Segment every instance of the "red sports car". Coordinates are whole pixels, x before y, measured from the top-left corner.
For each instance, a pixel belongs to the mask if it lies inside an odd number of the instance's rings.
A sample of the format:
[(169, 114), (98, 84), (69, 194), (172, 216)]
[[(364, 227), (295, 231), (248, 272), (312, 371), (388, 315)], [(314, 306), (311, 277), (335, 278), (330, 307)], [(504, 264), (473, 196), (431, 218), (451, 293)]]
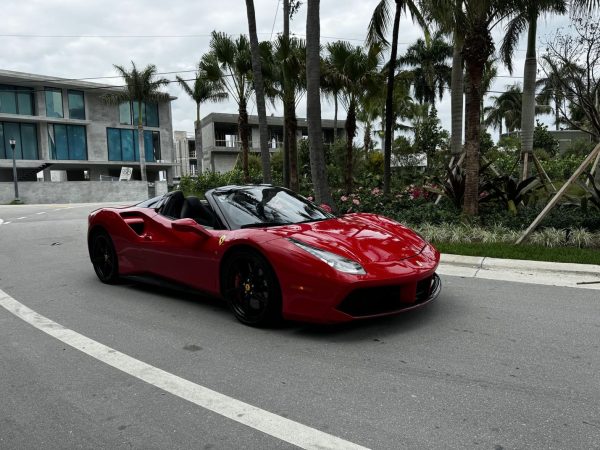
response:
[(333, 323), (393, 314), (421, 307), (435, 299), (441, 290), (441, 283), (435, 272), (441, 256), (437, 250), (413, 231), (394, 221), (378, 215), (361, 213), (336, 216), (287, 189), (268, 185), (248, 185), (216, 188), (206, 192), (205, 200), (176, 191), (129, 207), (98, 209), (89, 215), (88, 244), (90, 259), (101, 282), (113, 283), (121, 276), (147, 276), (180, 284), (225, 298), (238, 320), (249, 325), (266, 325), (282, 318), (312, 322)]

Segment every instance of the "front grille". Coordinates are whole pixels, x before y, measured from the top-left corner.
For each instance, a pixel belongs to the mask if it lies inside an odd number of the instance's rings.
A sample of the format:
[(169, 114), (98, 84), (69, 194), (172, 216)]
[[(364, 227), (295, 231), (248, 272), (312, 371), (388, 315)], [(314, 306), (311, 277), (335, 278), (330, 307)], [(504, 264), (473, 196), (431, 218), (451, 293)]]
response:
[(338, 310), (354, 317), (361, 317), (396, 312), (420, 304), (430, 299), (433, 293), (439, 291), (439, 282), (436, 276), (432, 275), (416, 283), (409, 283), (401, 285), (397, 285), (357, 289), (350, 293), (337, 307)]
[(430, 296), (431, 291), (433, 276), (432, 276), (418, 282), (417, 285), (416, 298), (416, 302), (419, 303), (426, 300)]

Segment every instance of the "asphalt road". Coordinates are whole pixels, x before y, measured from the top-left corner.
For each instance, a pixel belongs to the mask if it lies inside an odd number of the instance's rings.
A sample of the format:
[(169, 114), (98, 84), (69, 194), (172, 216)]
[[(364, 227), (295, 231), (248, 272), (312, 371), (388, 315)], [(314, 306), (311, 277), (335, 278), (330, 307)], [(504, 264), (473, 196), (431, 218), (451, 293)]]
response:
[[(36, 206), (0, 206), (0, 289), (31, 309), (68, 328), (141, 361), (202, 386), (324, 432), (370, 448), (477, 448), (490, 449), (535, 448), (580, 449), (600, 448), (600, 299), (596, 291), (443, 276), (444, 290), (436, 303), (423, 310), (391, 318), (329, 328), (289, 323), (277, 329), (261, 330), (240, 325), (219, 300), (133, 283), (110, 286), (98, 282), (87, 256), (85, 238), (89, 205), (72, 207), (40, 205)], [(49, 336), (0, 307), (0, 448), (139, 448), (250, 449), (295, 448), (288, 443), (207, 410), (109, 366)]]

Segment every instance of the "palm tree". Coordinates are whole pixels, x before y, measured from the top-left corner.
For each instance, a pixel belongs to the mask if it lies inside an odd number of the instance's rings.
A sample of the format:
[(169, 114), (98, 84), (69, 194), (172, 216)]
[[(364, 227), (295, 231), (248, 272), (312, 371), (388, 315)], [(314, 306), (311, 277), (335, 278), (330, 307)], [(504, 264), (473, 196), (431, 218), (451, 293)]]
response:
[(523, 160), (522, 180), (528, 177), (528, 159), (533, 150), (533, 137), (535, 124), (536, 80), (537, 64), (536, 47), (537, 25), (538, 19), (545, 14), (565, 14), (570, 6), (574, 10), (594, 7), (599, 4), (598, 0), (516, 0), (515, 8), (518, 12), (513, 17), (507, 25), (501, 49), (501, 56), (512, 74), (512, 56), (522, 33), (527, 29), (527, 49), (524, 70), (523, 97), (521, 133), (521, 153)]
[(283, 102), (284, 112), (284, 127), (286, 135), (288, 159), (286, 168), (289, 174), (289, 183), (291, 190), (299, 191), (299, 184), (297, 162), (297, 125), (296, 108), (306, 89), (306, 76), (305, 72), (306, 44), (302, 39), (279, 36), (275, 41), (272, 54), (274, 93)]
[(202, 56), (200, 67), (206, 74), (209, 80), (222, 83), (230, 96), (238, 104), (238, 131), (242, 149), (242, 167), (245, 180), (249, 180), (248, 160), (249, 144), (249, 132), (247, 104), (253, 92), (252, 73), (252, 65), (250, 44), (246, 36), (241, 35), (235, 40), (224, 33), (213, 31), (209, 46), (210, 51)]
[(485, 66), (494, 52), (495, 47), (491, 34), (491, 29), (501, 20), (514, 14), (514, 5), (517, 0), (464, 0), (461, 9), (456, 7), (456, 1), (450, 0), (430, 0), (434, 8), (452, 12), (456, 29), (464, 30), (464, 41), (462, 51), (468, 77), (467, 89), (466, 120), (466, 140), (465, 144), (466, 156), (466, 184), (463, 210), (466, 215), (478, 215), (479, 156), (481, 117), (481, 99), (484, 92), (482, 88), (482, 82)]
[(208, 102), (220, 102), (224, 101), (228, 98), (228, 94), (224, 91), (221, 83), (212, 81), (207, 78), (206, 73), (199, 68), (197, 72), (192, 87), (181, 76), (176, 76), (177, 81), (186, 94), (196, 103), (196, 119), (194, 123), (195, 129), (195, 137), (196, 149), (200, 163), (200, 172), (203, 172), (203, 162), (204, 158), (203, 151), (201, 125), (201, 104)]
[(329, 56), (328, 60), (335, 64), (328, 64), (326, 70), (329, 78), (336, 84), (342, 87), (340, 93), (341, 101), (347, 112), (346, 125), (346, 157), (345, 186), (346, 192), (350, 193), (352, 189), (353, 157), (353, 141), (356, 134), (356, 115), (359, 100), (366, 90), (371, 90), (378, 80), (378, 71), (380, 48), (376, 45), (371, 47), (366, 53), (362, 47), (354, 47), (344, 41), (339, 41), (326, 45)]
[[(337, 141), (338, 133), (338, 117), (340, 93), (343, 87), (340, 78), (332, 77), (329, 68), (343, 66), (344, 62), (343, 60), (337, 60), (336, 58), (340, 56), (339, 52), (332, 52), (330, 50), (325, 58), (323, 66), (324, 70), (321, 81), (322, 85), (322, 89), (326, 96), (332, 98), (334, 103), (334, 137)], [(332, 44), (328, 44), (330, 47)]]
[[(491, 125), (495, 127), (499, 125), (501, 135), (502, 133), (502, 119), (504, 119), (508, 133), (512, 132), (516, 130), (521, 130), (523, 109), (522, 107), (524, 95), (519, 84), (515, 84), (506, 87), (507, 90), (498, 96), (492, 96), (493, 106), (487, 107), (484, 110), (486, 117), (484, 121), (484, 125)], [(549, 112), (549, 107), (542, 105), (536, 105), (535, 112), (535, 116)]]
[(378, 75), (380, 81), (375, 83), (371, 88), (365, 90), (359, 99), (356, 117), (358, 121), (364, 124), (363, 133), (363, 141), (365, 153), (373, 150), (374, 146), (372, 138), (374, 132), (373, 127), (376, 120), (382, 117), (383, 113), (382, 105), (385, 103), (384, 80), (381, 71)]
[(143, 103), (155, 103), (166, 102), (170, 100), (170, 94), (158, 90), (170, 82), (166, 79), (162, 78), (156, 79), (157, 69), (155, 65), (151, 64), (141, 71), (138, 70), (133, 60), (131, 71), (127, 71), (123, 66), (115, 65), (114, 66), (118, 73), (123, 77), (125, 84), (125, 89), (119, 92), (107, 94), (103, 95), (103, 100), (107, 103), (113, 105), (118, 105), (124, 102), (130, 102), (136, 104), (138, 112), (138, 139), (141, 177), (141, 181), (147, 181), (145, 150), (144, 140), (143, 109)]
[(394, 120), (393, 109), (394, 87), (400, 16), (402, 12), (410, 12), (413, 20), (417, 20), (425, 28), (425, 22), (414, 0), (380, 0), (373, 13), (369, 26), (367, 37), (368, 44), (380, 44), (384, 46), (390, 45), (386, 38), (387, 31), (390, 25), (392, 5), (395, 3), (395, 8), (392, 31), (392, 39), (390, 60), (388, 66), (385, 119), (384, 176), (384, 194), (390, 194), (392, 133)]
[(306, 67), (307, 89), (307, 115), (310, 155), (311, 175), (317, 203), (324, 203), (333, 206), (333, 202), (328, 184), (323, 145), (323, 138), (321, 118), (321, 106), (320, 101), (321, 97), (320, 86), (321, 73), (320, 40), (320, 0), (307, 0), (306, 37)]
[(408, 66), (412, 68), (410, 71), (413, 77), (413, 87), (415, 98), (421, 103), (427, 102), (434, 105), (437, 97), (442, 100), (445, 89), (450, 86), (452, 69), (446, 62), (452, 57), (453, 51), (453, 47), (445, 41), (442, 31), (437, 30), (432, 37), (428, 31), (425, 32), (425, 39), (419, 39), (407, 49), (405, 54), (398, 59), (399, 66)]
[(261, 155), (263, 178), (263, 183), (271, 183), (272, 179), (271, 172), (270, 155), (268, 145), (268, 130), (266, 114), (264, 84), (263, 79), (261, 57), (257, 35), (254, 0), (246, 0), (247, 14), (251, 51), (252, 66), (254, 81), (254, 87), (256, 98), (257, 109), (259, 118), (259, 127)]

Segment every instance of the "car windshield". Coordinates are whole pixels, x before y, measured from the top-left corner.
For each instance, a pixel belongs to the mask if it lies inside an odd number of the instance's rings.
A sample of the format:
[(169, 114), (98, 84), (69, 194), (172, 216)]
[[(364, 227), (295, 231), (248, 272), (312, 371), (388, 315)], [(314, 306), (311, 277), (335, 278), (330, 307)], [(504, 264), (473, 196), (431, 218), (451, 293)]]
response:
[(136, 206), (146, 208), (153, 208), (157, 205), (159, 201), (163, 199), (164, 196), (159, 196), (152, 198), (137, 204)]
[(211, 193), (222, 213), (232, 229), (293, 224), (323, 220), (335, 217), (334, 215), (327, 212), (301, 197), (283, 188), (268, 186), (253, 186), (236, 188), (221, 191), (217, 190)]

